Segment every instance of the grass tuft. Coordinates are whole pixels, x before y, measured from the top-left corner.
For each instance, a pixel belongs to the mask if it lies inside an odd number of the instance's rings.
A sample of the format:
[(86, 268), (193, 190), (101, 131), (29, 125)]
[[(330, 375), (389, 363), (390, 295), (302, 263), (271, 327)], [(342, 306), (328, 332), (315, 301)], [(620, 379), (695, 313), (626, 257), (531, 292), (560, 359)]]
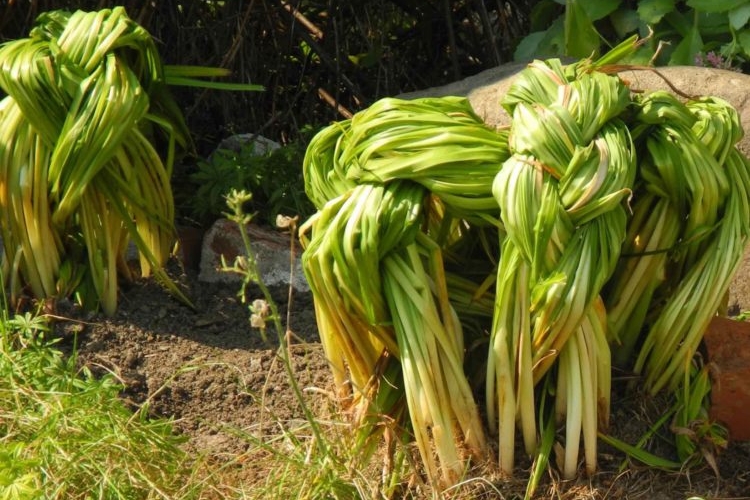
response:
[(41, 498), (160, 499), (175, 498), (184, 486), (184, 478), (191, 474), (185, 454), (180, 447), (183, 439), (175, 434), (171, 421), (150, 419), (145, 408), (133, 413), (118, 396), (123, 387), (111, 374), (97, 379), (86, 367), (78, 369), (75, 354), (66, 358), (54, 345), (56, 341), (47, 338), (48, 324), (45, 317), (28, 314), (3, 319), (0, 334), (0, 461), (0, 498)]

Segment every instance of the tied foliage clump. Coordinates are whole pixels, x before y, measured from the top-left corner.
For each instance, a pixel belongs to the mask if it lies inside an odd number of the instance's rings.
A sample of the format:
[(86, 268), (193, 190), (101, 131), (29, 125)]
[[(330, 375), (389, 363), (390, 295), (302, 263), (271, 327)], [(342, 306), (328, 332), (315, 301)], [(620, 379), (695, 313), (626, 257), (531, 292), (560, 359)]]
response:
[(134, 243), (140, 255), (140, 274), (146, 276), (153, 273), (167, 283), (168, 279), (161, 269), (174, 241), (173, 219), (174, 209), (170, 179), (176, 146), (185, 146), (190, 138), (181, 115), (167, 91), (164, 71), (152, 37), (120, 8), (95, 12), (52, 11), (41, 15), (29, 37), (9, 42), (0, 47), (0, 86), (7, 95), (0, 103), (0, 176), (5, 180), (0, 195), (5, 272), (15, 301), (26, 284), (36, 298), (75, 296), (85, 305), (113, 313), (117, 305), (118, 278), (132, 275), (124, 259), (129, 241)]
[[(536, 457), (536, 479), (553, 455), (565, 479), (576, 476), (581, 454), (588, 474), (597, 468), (597, 440), (608, 428), (613, 366), (634, 372), (645, 392), (674, 391), (690, 411), (681, 413), (674, 427), (691, 425), (684, 418), (705, 418), (706, 375), (695, 356), (705, 328), (716, 313), (740, 260), (750, 232), (750, 162), (735, 148), (743, 133), (736, 110), (716, 97), (680, 99), (666, 92), (634, 93), (616, 74), (616, 62), (636, 51), (642, 41), (633, 37), (601, 58), (564, 65), (556, 59), (534, 61), (518, 76), (500, 103), (512, 118), (511, 126), (496, 131), (486, 126), (463, 98), (384, 99), (350, 118), (325, 128), (311, 142), (304, 161), (306, 191), (318, 210), (301, 228), (304, 268), (314, 296), (321, 338), (339, 390), (353, 408), (361, 456), (371, 456), (381, 435), (417, 444), (430, 483), (443, 488), (457, 483), (471, 464), (490, 461), (489, 435), (498, 441), (497, 465), (504, 474), (512, 474), (518, 434), (528, 457)], [(686, 432), (676, 436), (681, 460), (695, 455), (696, 447)], [(488, 426), (483, 425), (476, 397), (483, 390)], [(691, 374), (700, 374), (700, 381), (691, 385)]]
[[(117, 306), (118, 280), (153, 275), (187, 302), (162, 269), (175, 241), (173, 192), (170, 182), (176, 153), (190, 145), (190, 135), (181, 112), (169, 92), (168, 85), (197, 86), (225, 90), (263, 90), (257, 85), (202, 81), (200, 77), (226, 76), (228, 72), (219, 68), (163, 65), (153, 38), (120, 7), (91, 12), (55, 10), (41, 14), (27, 38), (10, 41), (0, 46), (0, 87), (7, 96), (0, 103), (0, 217), (4, 250), (4, 275), (9, 282), (13, 303), (26, 288), (38, 299), (73, 296), (86, 307), (112, 314)], [(139, 253), (137, 269), (130, 269), (125, 257), (131, 242)]]

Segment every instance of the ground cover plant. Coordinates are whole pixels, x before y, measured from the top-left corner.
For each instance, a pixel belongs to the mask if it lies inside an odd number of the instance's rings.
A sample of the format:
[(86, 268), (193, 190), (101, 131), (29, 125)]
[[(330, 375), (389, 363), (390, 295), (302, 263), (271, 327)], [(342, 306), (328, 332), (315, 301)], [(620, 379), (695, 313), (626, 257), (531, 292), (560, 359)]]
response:
[(46, 318), (28, 313), (12, 317), (4, 313), (0, 326), (0, 497), (6, 499), (61, 498), (177, 498), (192, 474), (191, 465), (180, 445), (184, 440), (173, 432), (172, 423), (165, 419), (151, 419), (145, 406), (135, 413), (118, 397), (124, 387), (112, 374), (95, 377), (89, 369), (77, 366), (75, 355), (66, 357), (55, 345), (60, 341), (50, 336), (51, 329)]
[(713, 1), (709, 0), (641, 0), (637, 2), (627, 2), (620, 0), (608, 0), (595, 2), (543, 0), (535, 5), (530, 14), (530, 33), (519, 42), (515, 54), (516, 60), (527, 60), (537, 57), (568, 56), (581, 58), (603, 53), (620, 41), (635, 34), (644, 37), (653, 34), (652, 40), (629, 58), (631, 63), (662, 65), (694, 65), (747, 71), (747, 63), (750, 58), (750, 6), (742, 0)]
[(183, 204), (189, 208), (188, 213), (194, 220), (209, 224), (225, 214), (227, 196), (234, 190), (243, 190), (253, 194), (245, 208), (249, 213), (253, 213), (255, 222), (265, 225), (273, 226), (279, 214), (294, 214), (305, 220), (315, 211), (304, 191), (304, 181), (300, 167), (304, 155), (304, 142), (297, 142), (262, 151), (257, 142), (251, 137), (234, 148), (220, 146), (206, 159), (197, 161), (196, 171), (188, 177), (194, 189), (185, 189)]

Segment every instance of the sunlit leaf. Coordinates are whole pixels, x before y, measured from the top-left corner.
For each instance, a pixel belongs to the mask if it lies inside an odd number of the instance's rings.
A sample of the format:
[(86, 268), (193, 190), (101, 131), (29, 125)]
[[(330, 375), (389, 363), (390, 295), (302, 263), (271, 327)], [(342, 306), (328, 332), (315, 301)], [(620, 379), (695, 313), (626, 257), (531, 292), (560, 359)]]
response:
[(225, 82), (207, 81), (194, 78), (176, 77), (170, 77), (166, 80), (169, 85), (176, 86), (181, 86), (205, 88), (230, 91), (263, 91), (266, 89), (262, 85)]

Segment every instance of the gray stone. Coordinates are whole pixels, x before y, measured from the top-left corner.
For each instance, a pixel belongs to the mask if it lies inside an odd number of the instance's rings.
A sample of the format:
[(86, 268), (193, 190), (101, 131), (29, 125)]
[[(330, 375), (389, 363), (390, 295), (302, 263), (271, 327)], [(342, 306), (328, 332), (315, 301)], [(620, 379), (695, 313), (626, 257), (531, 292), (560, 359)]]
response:
[[(288, 286), (290, 282), (297, 291), (308, 291), (309, 287), (303, 273), (299, 256), (302, 250), (297, 248), (293, 273), (290, 273), (290, 236), (269, 228), (263, 228), (251, 223), (246, 229), (262, 280), (268, 286), (283, 285)], [(218, 219), (205, 234), (202, 243), (199, 270), (199, 280), (206, 282), (218, 282), (230, 284), (239, 284), (243, 278), (240, 274), (222, 269), (222, 255), (227, 266), (234, 266), (236, 257), (246, 255), (243, 241), (237, 224), (226, 219)], [(281, 147), (278, 143), (257, 134), (248, 133), (234, 135), (223, 140), (217, 148), (239, 152), (244, 145), (250, 142), (255, 143), (253, 153), (259, 156), (264, 155)], [(296, 240), (294, 245), (299, 246)]]
[[(291, 264), (291, 234), (285, 233), (252, 224), (245, 227), (250, 240), (251, 247), (256, 259), (261, 278), (267, 286), (292, 284), (295, 290), (305, 292), (310, 290), (303, 272), (300, 259), (301, 250), (295, 237), (295, 256), (293, 270)], [(242, 256), (246, 254), (240, 230), (236, 223), (225, 219), (218, 219), (206, 233), (203, 240), (200, 265), (199, 280), (206, 282), (218, 282), (232, 284), (239, 283), (243, 277), (239, 274), (222, 270), (222, 255), (228, 266), (233, 266), (237, 256)]]
[(239, 152), (245, 144), (252, 142), (254, 145), (253, 153), (257, 156), (261, 156), (280, 148), (280, 144), (263, 136), (251, 133), (246, 133), (244, 134), (237, 134), (223, 139), (218, 146), (217, 149), (231, 150), (232, 151)]

